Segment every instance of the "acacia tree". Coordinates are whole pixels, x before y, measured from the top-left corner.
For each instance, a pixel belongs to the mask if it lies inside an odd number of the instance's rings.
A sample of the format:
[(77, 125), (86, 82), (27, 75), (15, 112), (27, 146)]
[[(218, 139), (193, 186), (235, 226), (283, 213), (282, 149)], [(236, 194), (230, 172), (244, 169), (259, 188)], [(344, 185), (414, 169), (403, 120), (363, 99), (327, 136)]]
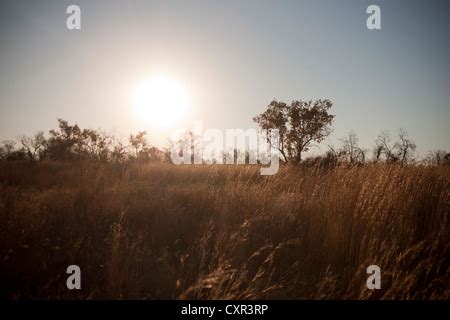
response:
[(104, 162), (110, 158), (112, 152), (112, 148), (114, 141), (113, 137), (105, 132), (96, 130), (89, 129), (85, 129), (82, 131), (83, 147), (83, 152), (85, 156), (91, 159)]
[(47, 148), (45, 151), (46, 157), (47, 157), (53, 160), (73, 160), (78, 159), (81, 157), (84, 141), (85, 136), (82, 131), (77, 124), (71, 125), (66, 121), (62, 119), (58, 119), (58, 124), (59, 130), (53, 130), (53, 129), (49, 131), (50, 136), (47, 142)]
[(308, 151), (313, 142), (321, 143), (331, 132), (331, 126), (334, 116), (328, 112), (332, 106), (332, 102), (326, 98), (326, 100), (306, 101), (293, 101), (289, 106), (285, 103), (274, 100), (270, 103), (265, 111), (252, 119), (264, 130), (278, 129), (280, 139), (279, 146), (279, 150), (285, 162), (289, 161), (298, 162), (302, 161), (302, 153)]
[(49, 133), (50, 134), (49, 138), (46, 142), (46, 147), (43, 153), (45, 157), (54, 160), (84, 160), (88, 159), (98, 161), (108, 161), (111, 156), (113, 145), (113, 137), (105, 132), (91, 129), (81, 129), (77, 124), (71, 125), (66, 121), (62, 119), (58, 119), (58, 124), (59, 130), (50, 130)]

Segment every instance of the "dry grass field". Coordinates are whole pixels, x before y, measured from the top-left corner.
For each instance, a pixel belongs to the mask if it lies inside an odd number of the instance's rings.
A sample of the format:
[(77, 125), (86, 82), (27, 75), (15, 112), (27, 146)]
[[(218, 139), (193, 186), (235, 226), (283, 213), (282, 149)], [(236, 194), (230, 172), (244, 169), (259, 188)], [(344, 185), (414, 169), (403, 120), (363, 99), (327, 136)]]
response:
[[(181, 166), (158, 164), (81, 164), (0, 162), (0, 296), (9, 299), (186, 299), (450, 299), (449, 272), (450, 244), (449, 239), (450, 185), (450, 168), (387, 165), (341, 166), (329, 170), (312, 167), (282, 167), (275, 176), (260, 176), (258, 166)], [(82, 273), (82, 289), (70, 291), (66, 289), (66, 267), (72, 264), (80, 265)], [(366, 268), (373, 264), (380, 265), (382, 290), (368, 290)]]

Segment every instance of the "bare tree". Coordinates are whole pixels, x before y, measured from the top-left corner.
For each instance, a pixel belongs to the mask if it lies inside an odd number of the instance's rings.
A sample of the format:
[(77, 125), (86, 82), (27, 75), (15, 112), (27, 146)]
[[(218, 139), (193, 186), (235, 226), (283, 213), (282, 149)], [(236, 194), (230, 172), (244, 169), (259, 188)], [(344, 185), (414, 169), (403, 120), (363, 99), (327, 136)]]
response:
[(398, 138), (399, 136), (399, 141), (395, 143), (395, 147), (397, 154), (397, 156), (402, 163), (406, 163), (409, 161), (413, 160), (413, 154), (416, 148), (416, 146), (415, 142), (408, 138), (408, 136), (407, 132), (403, 129), (399, 129)]
[(430, 165), (450, 165), (450, 153), (449, 153), (444, 150), (433, 150), (435, 151), (430, 151), (424, 160), (424, 162)]
[(342, 157), (345, 157), (348, 162), (353, 163), (364, 163), (365, 161), (365, 157), (366, 151), (363, 149), (359, 147), (358, 142), (359, 144), (359, 140), (357, 137), (355, 132), (351, 131), (348, 134), (348, 136), (342, 139), (342, 143), (343, 143), (341, 151), (339, 155)]
[(31, 161), (39, 160), (41, 152), (43, 151), (46, 145), (46, 140), (42, 131), (38, 131), (33, 137), (24, 136), (26, 135), (19, 136), (18, 140), (19, 140), (26, 154), (28, 159)]
[(384, 151), (383, 145), (378, 143), (378, 139), (376, 143), (376, 144), (373, 150), (373, 153), (375, 162), (377, 162), (381, 160), (381, 156), (383, 155), (383, 151)]
[(374, 149), (374, 153), (376, 160), (380, 160), (382, 154), (384, 156), (386, 162), (397, 162), (399, 161), (403, 164), (413, 160), (413, 154), (416, 148), (416, 144), (412, 140), (408, 138), (408, 135), (406, 131), (402, 129), (399, 129), (398, 138), (400, 139), (393, 144), (388, 132), (382, 132), (378, 137), (376, 141), (376, 145)]
[(395, 162), (399, 160), (399, 159), (395, 152), (395, 146), (396, 145), (392, 144), (391, 138), (389, 132), (385, 131), (383, 131), (378, 137), (376, 141), (376, 145), (374, 151), (374, 152), (376, 156), (376, 160), (380, 160), (382, 155), (386, 156), (385, 157), (385, 161), (388, 162)]

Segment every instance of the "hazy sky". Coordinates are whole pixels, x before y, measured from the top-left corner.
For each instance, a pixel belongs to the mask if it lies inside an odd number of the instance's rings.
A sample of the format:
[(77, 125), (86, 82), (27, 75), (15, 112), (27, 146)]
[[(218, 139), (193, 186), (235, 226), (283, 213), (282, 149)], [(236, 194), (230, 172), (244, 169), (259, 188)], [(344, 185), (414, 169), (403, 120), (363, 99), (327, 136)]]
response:
[[(202, 120), (205, 128), (253, 128), (252, 117), (263, 111), (273, 97), (281, 100), (329, 98), (334, 102), (333, 111), (336, 115), (332, 140), (337, 146), (341, 137), (351, 130), (355, 131), (364, 147), (371, 149), (380, 130), (394, 131), (401, 127), (407, 130), (422, 154), (431, 149), (450, 149), (450, 92), (449, 87), (450, 65), (450, 1), (362, 1), (317, 1), (247, 1), (168, 1), (50, 1), (0, 0), (0, 140), (12, 139), (19, 134), (28, 134), (56, 127), (56, 118), (60, 117), (84, 127), (112, 130), (122, 135), (147, 129), (152, 143), (161, 145), (169, 132), (146, 127), (131, 110), (133, 92), (142, 80), (156, 73), (163, 73), (175, 79), (185, 87), (190, 97), (189, 114), (182, 125), (190, 127), (195, 119)], [(366, 7), (374, 3), (381, 7), (382, 30), (369, 31), (366, 27)], [(71, 31), (66, 28), (66, 8), (73, 3), (81, 7), (81, 30)]]

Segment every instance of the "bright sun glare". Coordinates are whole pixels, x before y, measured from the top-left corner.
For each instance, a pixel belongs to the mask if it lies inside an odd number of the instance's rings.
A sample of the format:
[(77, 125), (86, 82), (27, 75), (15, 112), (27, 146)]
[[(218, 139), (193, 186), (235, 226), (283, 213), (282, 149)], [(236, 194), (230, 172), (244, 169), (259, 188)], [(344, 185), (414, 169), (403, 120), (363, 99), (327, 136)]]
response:
[(133, 105), (136, 116), (149, 125), (157, 127), (171, 127), (176, 125), (186, 113), (188, 104), (187, 93), (183, 87), (176, 81), (168, 77), (162, 75), (149, 78), (143, 81), (135, 90), (133, 100)]

